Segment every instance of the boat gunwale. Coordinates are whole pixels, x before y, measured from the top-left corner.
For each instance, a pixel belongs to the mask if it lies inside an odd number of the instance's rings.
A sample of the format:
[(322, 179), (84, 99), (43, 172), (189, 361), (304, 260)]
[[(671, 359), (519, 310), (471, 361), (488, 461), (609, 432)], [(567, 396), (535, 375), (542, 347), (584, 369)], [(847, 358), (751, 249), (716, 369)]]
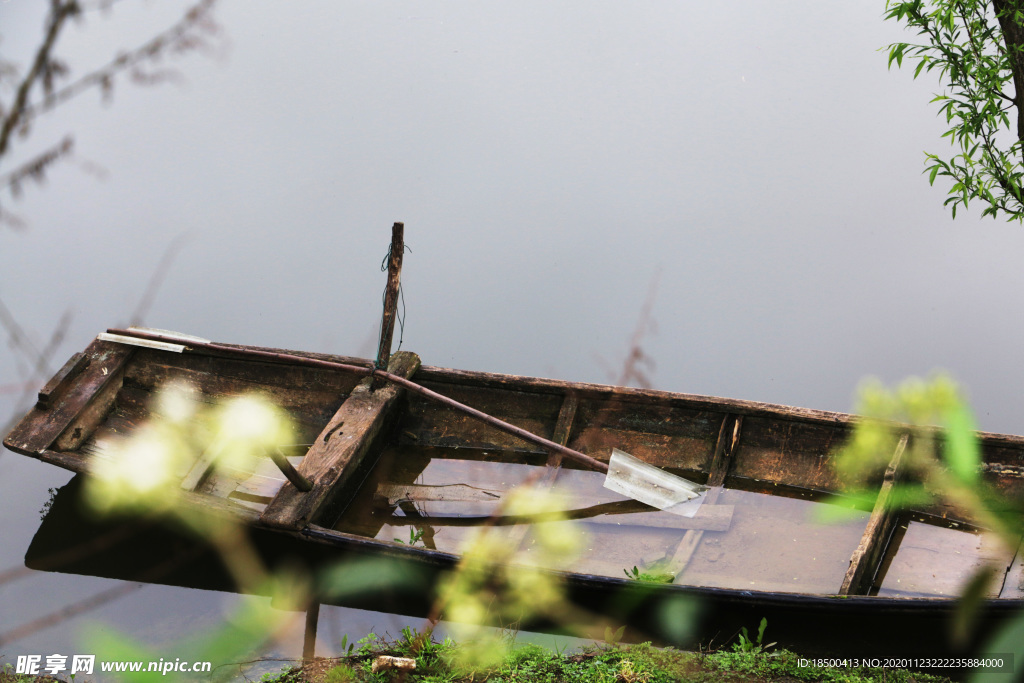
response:
[[(854, 414), (797, 407), (788, 405), (645, 388), (638, 388), (491, 372), (455, 369), (437, 366), (422, 365), (412, 379), (418, 382), (456, 385), (543, 394), (562, 395), (574, 393), (582, 400), (656, 404), (734, 414), (830, 426), (852, 427), (862, 417)], [(257, 364), (302, 366), (302, 362), (247, 357), (248, 350), (282, 353), (318, 360), (369, 366), (372, 361), (351, 356), (236, 344), (222, 344), (225, 350), (187, 349), (187, 354), (245, 359)], [(1024, 435), (977, 431), (976, 434), (983, 445), (1024, 449)], [(60, 462), (52, 455), (66, 452), (47, 449), (33, 452), (16, 447), (5, 435), (4, 445), (11, 450), (32, 457), (43, 459), (68, 469), (75, 469)], [(33, 419), (34, 410), (24, 416), (16, 427), (26, 420)], [(133, 356), (127, 362), (150, 362)], [(50, 451), (48, 458), (42, 458), (43, 451)], [(909, 427), (898, 423), (893, 423), (895, 427)]]
[[(647, 388), (640, 388), (521, 375), (449, 368), (423, 364), (412, 379), (417, 382), (429, 382), (535, 393), (563, 395), (574, 391), (580, 398), (594, 400), (618, 399), (629, 402), (669, 403), (681, 407), (688, 407), (760, 417), (774, 417), (817, 424), (851, 426), (863, 418), (857, 414), (808, 408), (765, 402)], [(242, 356), (248, 350), (282, 353), (314, 359), (369, 367), (374, 362), (368, 359), (318, 352), (308, 352), (270, 347), (218, 343), (236, 350)], [(975, 433), (985, 444), (1024, 448), (1024, 436), (979, 430)], [(188, 353), (215, 356), (236, 354), (217, 352), (206, 349), (189, 349)], [(270, 364), (302, 364), (285, 360), (252, 359), (254, 362)], [(898, 427), (907, 425), (892, 423)]]

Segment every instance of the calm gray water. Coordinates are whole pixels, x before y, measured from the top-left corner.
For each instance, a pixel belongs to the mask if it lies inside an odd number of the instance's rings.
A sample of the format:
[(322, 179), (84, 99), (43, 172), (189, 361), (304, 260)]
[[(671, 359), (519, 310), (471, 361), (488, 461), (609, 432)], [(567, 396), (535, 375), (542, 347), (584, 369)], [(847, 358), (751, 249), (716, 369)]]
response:
[[(943, 126), (927, 103), (937, 84), (885, 68), (884, 46), (902, 34), (881, 21), (883, 3), (755, 2), (698, 5), (652, 2), (301, 4), (225, 2), (216, 12), (223, 34), (214, 54), (174, 60), (183, 82), (151, 89), (119, 83), (109, 106), (90, 92), (40, 121), (11, 163), (72, 131), (77, 155), (9, 207), (27, 221), (24, 231), (0, 230), (0, 297), (36, 348), (43, 348), (67, 311), (72, 319), (49, 366), (51, 371), (106, 327), (127, 323), (170, 244), (179, 247), (144, 322), (222, 341), (360, 355), (372, 353), (384, 279), (379, 270), (393, 220), (406, 222), (405, 346), (433, 365), (600, 382), (613, 380), (653, 287), (652, 319), (641, 339), (656, 388), (847, 411), (860, 381), (871, 374), (890, 382), (944, 368), (965, 385), (984, 430), (1020, 433), (1024, 366), (1021, 361), (1024, 229), (966, 214), (954, 222), (941, 205), (944, 189), (925, 182), (922, 150), (944, 151)], [(219, 620), (237, 597), (150, 586), (0, 648), (0, 656), (77, 651), (82, 633), (106, 625), (159, 645)], [(0, 570), (21, 565), (49, 490), (70, 478), (58, 469), (6, 453), (0, 457)], [(80, 72), (171, 23), (182, 9), (169, 4), (117, 3), (109, 16), (95, 12), (69, 34), (59, 53)], [(0, 586), (0, 634), (109, 588), (118, 582), (38, 572)], [(0, 2), (2, 53), (26, 65), (42, 29), (40, 3)], [(9, 344), (0, 356), (0, 415), (23, 409), (23, 387), (41, 384), (21, 348)], [(403, 619), (337, 611), (332, 639), (374, 627), (398, 632)], [(296, 627), (278, 651), (294, 656), (302, 635)]]

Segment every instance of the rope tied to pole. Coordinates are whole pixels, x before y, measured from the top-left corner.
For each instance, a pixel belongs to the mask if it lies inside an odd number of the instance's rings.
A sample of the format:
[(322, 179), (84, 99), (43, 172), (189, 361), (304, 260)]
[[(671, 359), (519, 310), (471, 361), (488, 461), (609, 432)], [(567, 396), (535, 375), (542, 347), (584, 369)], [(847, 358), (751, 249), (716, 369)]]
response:
[[(392, 228), (392, 238), (387, 254), (382, 262), (382, 270), (387, 270), (388, 274), (387, 284), (383, 296), (383, 311), (381, 321), (378, 350), (374, 365), (378, 369), (386, 369), (390, 358), (394, 328), (396, 317), (399, 323), (400, 333), (399, 349), (400, 349), (404, 333), (404, 319), (405, 315), (404, 296), (401, 292), (400, 274), (405, 249), (404, 240), (404, 224), (396, 221)], [(400, 299), (402, 303), (402, 314), (398, 314), (398, 303)]]
[[(384, 336), (387, 313), (387, 297), (388, 287), (386, 286), (382, 294), (382, 314), (379, 332), (379, 340), (378, 353), (374, 365), (380, 369), (386, 369), (386, 360), (382, 366), (380, 344)], [(400, 312), (395, 312), (399, 330), (399, 343), (394, 352), (396, 353), (401, 350), (404, 337), (404, 325), (406, 313), (406, 306), (404, 300), (404, 289), (399, 282), (398, 295), (401, 306)], [(388, 272), (394, 244), (389, 244), (388, 250), (381, 263), (381, 272)], [(412, 249), (406, 244), (402, 244), (402, 250), (401, 259), (406, 252), (411, 253)]]

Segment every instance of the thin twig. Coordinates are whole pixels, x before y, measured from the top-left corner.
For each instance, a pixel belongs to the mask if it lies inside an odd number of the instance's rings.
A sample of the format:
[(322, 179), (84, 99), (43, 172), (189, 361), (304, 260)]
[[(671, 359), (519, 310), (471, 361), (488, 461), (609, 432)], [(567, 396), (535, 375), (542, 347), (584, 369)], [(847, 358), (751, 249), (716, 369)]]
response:
[(171, 241), (165, 250), (146, 287), (135, 310), (130, 317), (130, 326), (141, 326), (152, 305), (157, 293), (168, 273), (171, 265), (187, 239), (187, 233), (181, 233)]
[(53, 61), (51, 55), (54, 46), (67, 19), (78, 12), (78, 6), (75, 0), (64, 2), (57, 0), (51, 0), (51, 8), (47, 20), (47, 28), (44, 40), (37, 51), (32, 66), (18, 87), (14, 101), (0, 127), (0, 158), (6, 153), (12, 133), (21, 124), (31, 117), (28, 99), (31, 89), (40, 78), (46, 78)]

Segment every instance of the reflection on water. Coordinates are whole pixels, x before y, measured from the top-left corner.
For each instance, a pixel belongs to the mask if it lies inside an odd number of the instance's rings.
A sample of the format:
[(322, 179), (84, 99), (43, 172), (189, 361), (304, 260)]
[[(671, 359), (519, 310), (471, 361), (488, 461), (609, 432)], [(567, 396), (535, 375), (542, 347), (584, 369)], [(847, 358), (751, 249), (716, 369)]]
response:
[[(635, 566), (677, 574), (676, 583), (764, 591), (836, 593), (870, 515), (856, 511), (841, 525), (816, 522), (815, 511), (823, 502), (731, 489), (715, 491), (693, 519), (651, 510), (602, 487), (604, 474), (563, 468), (554, 480), (553, 489), (567, 493), (566, 509), (575, 522), (548, 522), (498, 517), (496, 522), (520, 548), (524, 563), (534, 560), (529, 524), (561, 524), (586, 538), (582, 555), (555, 568), (620, 578)], [(387, 541), (419, 538), (417, 544), (456, 554), (472, 532), (491, 515), (501, 515), (504, 492), (517, 485), (542, 480), (549, 471), (540, 458), (516, 456), (516, 462), (501, 461), (498, 454), (488, 454), (485, 460), (470, 460), (465, 450), (394, 448), (386, 452), (357, 499), (334, 528)]]
[[(564, 558), (553, 568), (600, 576), (622, 577), (634, 567), (654, 573), (671, 573), (679, 584), (749, 590), (830, 594), (837, 592), (870, 514), (852, 510), (843, 523), (821, 523), (816, 512), (825, 502), (737, 489), (712, 490), (693, 519), (654, 510), (603, 488), (604, 474), (573, 469), (550, 470), (543, 456), (436, 448), (397, 447), (386, 450), (335, 529), (381, 540), (399, 541), (457, 554), (476, 528), (486, 523), (503, 528), (525, 562), (537, 562), (531, 531), (536, 524), (559, 524), (563, 533), (579, 535), (585, 541), (580, 557)], [(997, 565), (1006, 579), (991, 586), (990, 597), (1024, 597), (1024, 562), (989, 535), (952, 526), (940, 526), (908, 519), (901, 520), (873, 589), (881, 596), (953, 597), (960, 594), (966, 580), (985, 564)], [(222, 473), (211, 487), (235, 502), (261, 511), (284, 481), (271, 462), (265, 458), (248, 471)], [(537, 484), (564, 495), (564, 514), (571, 522), (509, 516), (502, 508), (507, 491), (526, 484)], [(702, 479), (701, 473), (684, 473), (692, 479)], [(297, 465), (302, 456), (290, 458)]]
[(934, 525), (905, 519), (898, 525), (894, 540), (899, 542), (898, 548), (881, 569), (881, 580), (878, 592), (879, 596), (932, 597), (954, 597), (961, 594), (966, 583), (983, 565), (990, 564), (997, 568), (997, 580), (989, 587), (988, 597), (1022, 597), (1019, 575), (1021, 561), (1018, 556), (1011, 567), (1014, 552), (1001, 543), (994, 534)]

